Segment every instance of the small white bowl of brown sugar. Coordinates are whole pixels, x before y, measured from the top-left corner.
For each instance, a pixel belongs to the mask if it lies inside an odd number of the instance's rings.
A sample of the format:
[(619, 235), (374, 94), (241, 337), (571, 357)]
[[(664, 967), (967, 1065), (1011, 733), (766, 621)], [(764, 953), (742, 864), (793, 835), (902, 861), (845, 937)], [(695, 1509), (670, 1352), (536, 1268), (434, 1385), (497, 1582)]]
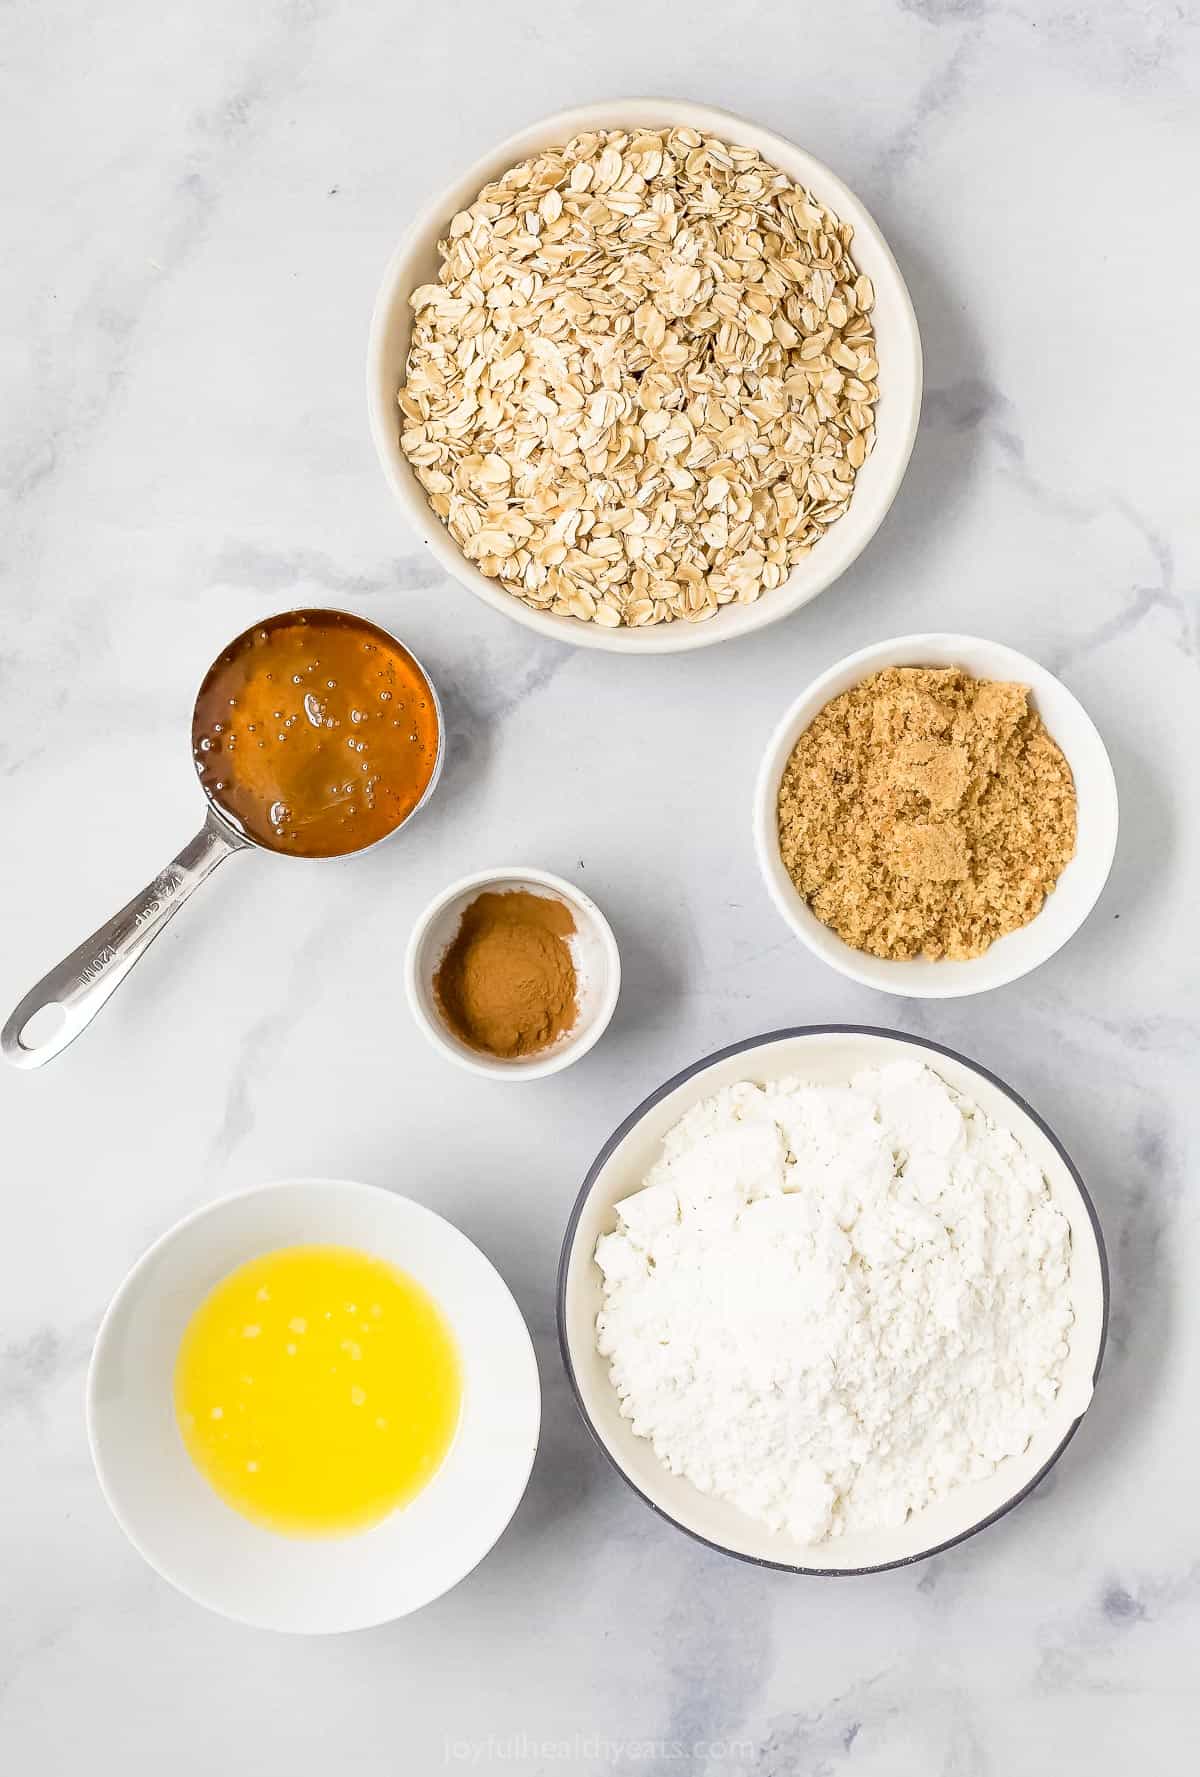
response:
[(1109, 755), (1090, 717), (1061, 681), (1029, 657), (986, 639), (939, 633), (890, 639), (849, 656), (815, 680), (788, 710), (771, 738), (755, 794), (755, 838), (761, 869), (775, 905), (804, 944), (843, 975), (882, 991), (917, 998), (953, 998), (1008, 984), (1044, 962), (1074, 935), (1098, 899), (1111, 867), (1118, 830), (1117, 790)]

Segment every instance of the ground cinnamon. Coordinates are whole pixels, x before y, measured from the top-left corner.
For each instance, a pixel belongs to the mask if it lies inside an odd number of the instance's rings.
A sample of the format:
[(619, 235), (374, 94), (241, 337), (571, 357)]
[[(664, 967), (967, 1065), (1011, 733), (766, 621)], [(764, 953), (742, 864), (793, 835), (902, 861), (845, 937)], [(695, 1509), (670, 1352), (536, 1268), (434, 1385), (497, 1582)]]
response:
[(452, 1031), (473, 1049), (504, 1058), (527, 1056), (545, 1048), (574, 1024), (578, 1012), (576, 974), (567, 939), (577, 930), (569, 907), (561, 901), (522, 890), (481, 893), (464, 911), (459, 928), (436, 971), (433, 989), (440, 1009)]

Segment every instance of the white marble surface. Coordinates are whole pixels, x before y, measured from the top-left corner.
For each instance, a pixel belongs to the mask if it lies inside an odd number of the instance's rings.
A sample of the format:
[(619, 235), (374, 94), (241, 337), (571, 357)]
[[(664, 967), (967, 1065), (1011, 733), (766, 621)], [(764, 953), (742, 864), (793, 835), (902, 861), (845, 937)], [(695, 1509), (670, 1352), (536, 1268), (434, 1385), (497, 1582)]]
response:
[[(872, 0), (864, 4), (466, 3), (25, 0), (3, 12), (3, 538), (0, 995), (6, 1005), (160, 865), (198, 822), (186, 727), (197, 677), (222, 640), (268, 609), (326, 600), (361, 608), (409, 636), (446, 692), (453, 736), (443, 790), (408, 838), (366, 860), (320, 869), (245, 856), (224, 867), (75, 1049), (40, 1074), (0, 1078), (5, 1154), (0, 1286), (0, 1763), (9, 1771), (399, 1777), (465, 1764), (524, 1772), (634, 1768), (620, 1742), (675, 1741), (679, 1773), (1117, 1773), (1188, 1768), (1198, 1726), (1196, 1095), (1197, 639), (1195, 197), (1200, 36), (1190, 4)], [(728, 105), (791, 136), (836, 166), (882, 221), (909, 278), (926, 344), (928, 400), (912, 467), (886, 527), (846, 579), (786, 625), (732, 648), (635, 664), (538, 642), (435, 573), (387, 497), (368, 444), (362, 387), (366, 322), (382, 265), (415, 205), (460, 165), (534, 114), (608, 93), (654, 89)], [(1091, 1184), (1113, 1258), (1113, 1338), (1095, 1409), (1049, 1484), (989, 1534), (919, 1569), (831, 1584), (757, 1572), (703, 1550), (652, 1517), (596, 1456), (566, 1394), (553, 1337), (552, 1287), (560, 1231), (585, 1166), (616, 1121), (669, 1072), (721, 1044), (786, 1022), (876, 1022), (940, 1038), (1006, 1076), (1053, 1122)], [(278, 1640), (209, 1618), (155, 1579), (111, 1523), (91, 1474), (81, 1410), (87, 1352), (105, 1301), (138, 1251), (178, 1216), (224, 1191), (294, 1170), (355, 1176), (410, 1191), (460, 1223), (500, 1265), (536, 1331), (545, 1385), (545, 1434), (531, 1489), (508, 1536), (466, 1584), (414, 1620), (339, 1642)], [(1110, 887), (1080, 937), (1034, 977), (982, 999), (936, 1006), (889, 1001), (836, 978), (790, 940), (758, 881), (746, 828), (751, 777), (772, 722), (805, 680), (846, 651), (888, 634), (938, 626), (979, 631), (1026, 649), (1063, 674), (1109, 740), (1123, 797), (1123, 837)], [(401, 998), (401, 952), (413, 914), (452, 875), (515, 857), (576, 877), (607, 908), (623, 944), (628, 986), (611, 1035), (576, 1071), (512, 1092), (448, 1069), (416, 1033)]]

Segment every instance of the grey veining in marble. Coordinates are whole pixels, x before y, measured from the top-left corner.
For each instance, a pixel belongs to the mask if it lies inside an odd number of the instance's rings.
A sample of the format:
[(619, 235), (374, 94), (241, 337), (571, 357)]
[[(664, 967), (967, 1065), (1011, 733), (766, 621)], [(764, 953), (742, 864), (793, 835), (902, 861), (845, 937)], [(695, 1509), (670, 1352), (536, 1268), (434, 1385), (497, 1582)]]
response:
[[(1186, 1771), (1198, 1751), (1200, 1222), (1197, 1217), (1197, 759), (1200, 755), (1194, 192), (1200, 137), (1200, 15), (1188, 0), (858, 0), (858, 4), (475, 0), (423, 7), (372, 0), (17, 1), (0, 11), (0, 143), (6, 228), (0, 326), (2, 896), (0, 998), (4, 1006), (150, 876), (200, 822), (185, 733), (197, 678), (221, 642), (265, 610), (318, 600), (356, 606), (408, 636), (445, 691), (451, 747), (442, 790), (404, 840), (374, 856), (318, 870), (254, 855), (233, 860), (178, 919), (88, 1035), (42, 1074), (0, 1077), (5, 1153), (0, 1293), (0, 1766), (26, 1777), (70, 1771), (203, 1777), (231, 1765), (269, 1777), (417, 1777), (446, 1768), (602, 1772), (658, 1765), (687, 1777), (933, 1777)], [(366, 326), (381, 268), (415, 207), (468, 160), (542, 110), (650, 88), (725, 105), (789, 134), (838, 169), (878, 216), (909, 278), (927, 350), (927, 403), (910, 473), (878, 539), (837, 587), (776, 631), (695, 657), (627, 662), (540, 642), (446, 581), (404, 525), (373, 463), (362, 398)], [(1054, 1125), (1090, 1183), (1114, 1268), (1112, 1342), (1095, 1408), (1051, 1480), (989, 1533), (919, 1568), (855, 1582), (807, 1582), (725, 1561), (660, 1524), (604, 1467), (575, 1416), (556, 1356), (552, 1291), (558, 1239), (580, 1177), (610, 1128), (665, 1075), (722, 1043), (795, 1021), (888, 1023), (947, 1042), (1009, 1079)], [(294, 1171), (354, 1176), (411, 1191), (462, 1225), (500, 1265), (534, 1328), (545, 1385), (545, 1434), (529, 1492), (508, 1535), (462, 1587), (413, 1620), (339, 1642), (276, 1640), (211, 1619), (162, 1585), (121, 1538), (92, 1480), (81, 1407), (88, 1351), (103, 1306), (134, 1257), (171, 1221), (223, 1191)], [(1122, 838), (1110, 886), (1082, 933), (1038, 974), (982, 999), (930, 1005), (889, 1000), (836, 978), (789, 940), (758, 880), (747, 830), (751, 781), (775, 717), (813, 673), (874, 638), (928, 627), (983, 632), (1035, 654), (1067, 679), (1108, 739), (1122, 791)], [(402, 950), (414, 914), (452, 875), (518, 857), (577, 878), (611, 914), (628, 981), (610, 1036), (577, 1070), (514, 1093), (448, 1070), (413, 1029), (401, 997)]]

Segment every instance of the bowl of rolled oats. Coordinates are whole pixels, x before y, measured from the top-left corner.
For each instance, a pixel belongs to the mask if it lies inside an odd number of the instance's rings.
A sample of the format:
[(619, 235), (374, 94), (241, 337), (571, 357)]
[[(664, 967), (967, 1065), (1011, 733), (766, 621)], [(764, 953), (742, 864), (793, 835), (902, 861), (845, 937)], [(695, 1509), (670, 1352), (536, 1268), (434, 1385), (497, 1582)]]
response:
[(562, 112), (518, 133), (475, 164), (423, 213), (391, 260), (376, 304), (369, 347), (368, 394), (373, 437), (388, 484), (444, 569), (491, 606), (544, 635), (572, 644), (639, 653), (680, 651), (742, 636), (788, 615), (837, 579), (870, 541), (894, 498), (909, 459), (920, 409), (922, 360), (912, 303), (888, 245), (863, 205), (830, 170), (785, 139), (725, 112), (669, 99), (619, 100)]

